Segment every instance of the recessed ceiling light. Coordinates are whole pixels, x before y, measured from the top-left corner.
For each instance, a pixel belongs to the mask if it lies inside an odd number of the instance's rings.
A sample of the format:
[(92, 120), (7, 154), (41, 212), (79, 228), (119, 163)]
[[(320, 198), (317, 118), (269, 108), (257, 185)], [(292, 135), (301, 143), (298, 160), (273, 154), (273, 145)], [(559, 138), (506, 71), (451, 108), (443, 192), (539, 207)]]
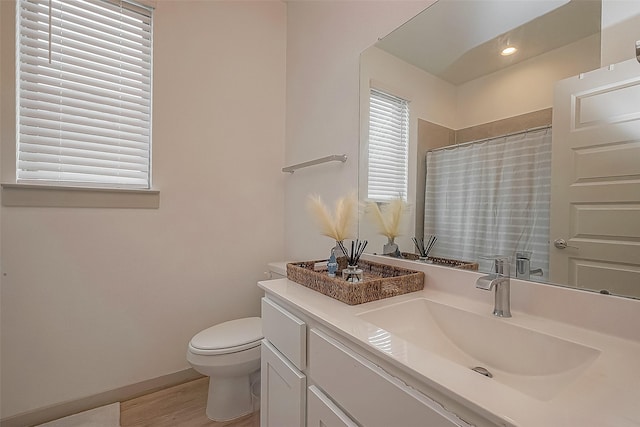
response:
[(501, 51), (501, 55), (504, 56), (508, 56), (514, 54), (517, 50), (517, 48), (512, 46), (510, 46), (505, 48)]

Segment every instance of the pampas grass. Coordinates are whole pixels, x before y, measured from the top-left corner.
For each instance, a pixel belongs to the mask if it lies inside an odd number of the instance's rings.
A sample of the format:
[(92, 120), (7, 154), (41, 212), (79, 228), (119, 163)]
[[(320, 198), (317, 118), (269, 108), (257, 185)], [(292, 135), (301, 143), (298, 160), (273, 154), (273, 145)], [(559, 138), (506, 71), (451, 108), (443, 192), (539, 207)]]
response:
[(321, 234), (329, 237), (338, 242), (353, 236), (353, 230), (357, 217), (357, 209), (358, 203), (354, 192), (349, 195), (341, 198), (336, 201), (334, 216), (331, 214), (319, 195), (310, 195), (307, 204), (309, 210), (320, 228)]
[(381, 209), (377, 202), (369, 202), (367, 212), (369, 216), (377, 227), (379, 233), (391, 240), (400, 235), (402, 214), (407, 210), (407, 203), (401, 198), (397, 198), (388, 203), (385, 203)]

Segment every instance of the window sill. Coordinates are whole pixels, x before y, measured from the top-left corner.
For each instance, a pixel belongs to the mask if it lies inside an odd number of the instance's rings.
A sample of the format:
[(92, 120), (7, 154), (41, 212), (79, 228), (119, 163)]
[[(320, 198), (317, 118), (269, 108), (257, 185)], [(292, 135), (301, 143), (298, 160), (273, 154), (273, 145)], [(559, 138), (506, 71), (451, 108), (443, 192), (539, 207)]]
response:
[(62, 207), (85, 208), (123, 208), (146, 209), (159, 209), (160, 191), (154, 190), (121, 189), (103, 188), (88, 188), (22, 184), (1, 184), (2, 190), (2, 205), (6, 207)]

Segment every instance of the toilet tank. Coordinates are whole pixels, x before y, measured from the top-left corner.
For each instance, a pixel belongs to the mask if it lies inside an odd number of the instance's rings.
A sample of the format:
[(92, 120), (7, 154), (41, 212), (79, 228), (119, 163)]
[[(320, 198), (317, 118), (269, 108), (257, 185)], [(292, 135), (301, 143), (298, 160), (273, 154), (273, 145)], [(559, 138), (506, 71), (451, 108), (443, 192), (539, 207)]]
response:
[(274, 279), (285, 278), (287, 277), (286, 268), (287, 260), (282, 262), (273, 262), (268, 264), (268, 271), (265, 273), (268, 279)]

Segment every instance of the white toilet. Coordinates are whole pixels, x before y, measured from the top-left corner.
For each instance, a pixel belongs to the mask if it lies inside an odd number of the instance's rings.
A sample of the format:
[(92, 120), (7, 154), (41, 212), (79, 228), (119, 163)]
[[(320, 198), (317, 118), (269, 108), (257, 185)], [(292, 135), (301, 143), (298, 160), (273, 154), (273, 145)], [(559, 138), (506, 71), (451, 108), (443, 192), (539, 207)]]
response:
[[(251, 384), (260, 378), (260, 344), (263, 337), (261, 320), (258, 316), (233, 320), (213, 326), (200, 332), (193, 337), (189, 344), (187, 354), (187, 360), (197, 372), (210, 377), (206, 414), (212, 421), (227, 421), (253, 412), (254, 404), (251, 392)], [(269, 270), (266, 274), (268, 279), (273, 279), (286, 277), (286, 262), (269, 263)]]
[(189, 343), (187, 354), (187, 360), (197, 372), (210, 377), (206, 414), (212, 421), (227, 421), (253, 412), (253, 403), (251, 393), (251, 378), (259, 378), (262, 331), (261, 317), (251, 317), (233, 320), (221, 323), (204, 330), (195, 335)]

